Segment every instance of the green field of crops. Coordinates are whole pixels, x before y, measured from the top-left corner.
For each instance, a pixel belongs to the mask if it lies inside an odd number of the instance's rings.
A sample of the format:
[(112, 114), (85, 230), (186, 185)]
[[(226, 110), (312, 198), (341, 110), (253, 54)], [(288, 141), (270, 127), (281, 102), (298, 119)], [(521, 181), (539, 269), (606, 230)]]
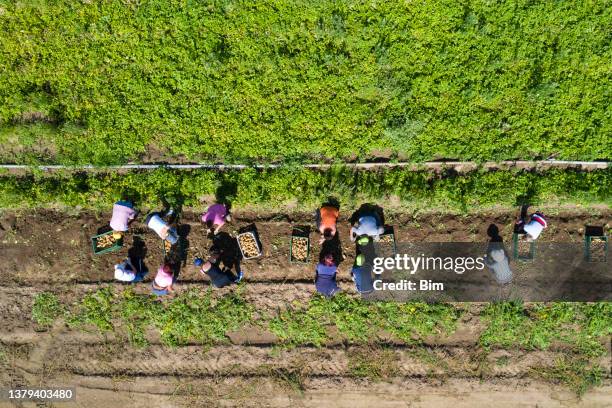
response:
[(264, 161), (316, 161), (328, 159), (366, 159), (376, 156), (418, 161), (441, 158), (488, 160), (521, 158), (604, 159), (611, 158), (610, 89), (612, 66), (612, 8), (607, 1), (375, 1), (287, 0), (265, 1), (18, 1), (0, 0), (0, 162), (121, 163), (131, 160)]
[(238, 208), (257, 206), (280, 209), (279, 205), (287, 204), (294, 209), (310, 209), (333, 195), (345, 204), (355, 205), (364, 200), (387, 202), (392, 196), (402, 206), (420, 209), (439, 209), (462, 212), (495, 205), (511, 207), (525, 203), (544, 205), (554, 205), (566, 203), (585, 205), (596, 204), (612, 205), (612, 170), (608, 169), (588, 172), (554, 169), (540, 172), (532, 171), (489, 171), (479, 170), (464, 174), (445, 172), (440, 174), (424, 170), (414, 171), (398, 168), (374, 171), (360, 170), (340, 166), (324, 171), (288, 167), (264, 170), (248, 169), (241, 171), (228, 171), (200, 170), (186, 171), (166, 169), (125, 173), (107, 173), (63, 172), (51, 174), (35, 172), (19, 176), (9, 175), (0, 176), (0, 208), (40, 207), (59, 205), (108, 210), (116, 200), (129, 198), (145, 206), (156, 207), (163, 196), (173, 206), (200, 206), (202, 197), (213, 197), (222, 202), (230, 202)]

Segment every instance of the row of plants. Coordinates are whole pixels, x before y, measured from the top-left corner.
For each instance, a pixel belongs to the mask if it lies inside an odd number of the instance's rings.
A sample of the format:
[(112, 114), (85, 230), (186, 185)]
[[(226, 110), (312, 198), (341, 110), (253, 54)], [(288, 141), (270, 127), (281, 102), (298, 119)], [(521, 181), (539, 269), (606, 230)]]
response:
[[(56, 319), (63, 318), (70, 328), (95, 328), (103, 333), (121, 328), (127, 333), (132, 344), (138, 346), (148, 345), (144, 329), (151, 327), (159, 330), (162, 343), (168, 346), (179, 346), (194, 342), (209, 344), (228, 342), (227, 333), (251, 325), (260, 326), (276, 335), (280, 344), (290, 347), (306, 345), (322, 346), (333, 339), (328, 327), (335, 327), (338, 338), (356, 344), (366, 344), (394, 338), (407, 344), (418, 344), (431, 335), (445, 336), (453, 333), (460, 318), (464, 312), (460, 305), (413, 302), (367, 301), (349, 294), (340, 294), (330, 299), (315, 294), (307, 303), (292, 303), (272, 314), (259, 311), (242, 296), (242, 287), (224, 297), (214, 297), (211, 290), (191, 289), (163, 302), (153, 295), (136, 293), (130, 288), (117, 292), (110, 286), (90, 292), (72, 304), (64, 304), (52, 292), (42, 292), (35, 297), (31, 317), (41, 327), (50, 327)], [(553, 345), (560, 346), (587, 357), (599, 357), (607, 352), (600, 340), (612, 334), (612, 304), (608, 302), (589, 303), (561, 302), (524, 304), (518, 301), (490, 303), (482, 312), (480, 317), (485, 327), (479, 339), (480, 345), (486, 349), (498, 347), (531, 350), (547, 350)]]
[(215, 197), (220, 201), (228, 201), (237, 206), (251, 206), (297, 202), (303, 206), (316, 205), (329, 196), (336, 196), (342, 203), (354, 204), (364, 200), (384, 200), (395, 195), (403, 205), (424, 208), (440, 207), (460, 211), (497, 204), (511, 206), (528, 202), (533, 204), (582, 203), (610, 203), (612, 198), (612, 170), (608, 169), (588, 172), (554, 169), (543, 171), (491, 171), (479, 170), (463, 174), (448, 171), (440, 173), (394, 168), (373, 170), (358, 170), (340, 166), (325, 170), (314, 170), (292, 167), (265, 170), (249, 169), (237, 171), (194, 170), (188, 171), (167, 169), (122, 173), (107, 173), (64, 172), (50, 174), (35, 172), (20, 176), (6, 174), (0, 177), (0, 208), (36, 207), (53, 205), (80, 206), (85, 208), (108, 209), (117, 199), (130, 198), (143, 207), (157, 207), (161, 196), (173, 205), (198, 206), (203, 198)]
[(240, 290), (223, 297), (213, 297), (211, 290), (204, 292), (193, 289), (179, 295), (167, 302), (160, 302), (155, 296), (139, 294), (130, 289), (117, 293), (110, 286), (89, 293), (72, 305), (63, 305), (54, 293), (44, 292), (36, 297), (32, 312), (33, 320), (42, 327), (49, 327), (60, 316), (71, 328), (94, 328), (102, 332), (115, 331), (118, 327), (125, 332), (130, 342), (136, 346), (147, 346), (146, 329), (151, 326), (159, 331), (162, 343), (168, 346), (179, 346), (194, 342), (205, 344), (223, 343), (227, 341), (226, 333), (251, 325), (258, 325), (275, 334), (281, 344), (290, 347), (305, 345), (322, 346), (331, 339), (328, 327), (335, 326), (340, 336), (352, 342), (367, 342), (375, 340), (380, 333), (386, 332), (407, 343), (414, 343), (434, 334), (449, 334), (454, 330), (461, 312), (449, 305), (430, 305), (425, 303), (365, 302), (357, 298), (342, 294), (330, 300), (315, 295), (307, 304), (294, 304), (274, 315), (255, 313), (255, 307), (242, 298)]
[(0, 52), (3, 69), (0, 73), (0, 160), (107, 164), (142, 159), (179, 159), (231, 162), (363, 158), (388, 155), (418, 161), (441, 158), (488, 160), (523, 158), (605, 159), (610, 157), (609, 82), (609, 28), (611, 17), (607, 2), (449, 1), (406, 2), (310, 0), (281, 0), (255, 3), (241, 0), (174, 1), (104, 1), (41, 0), (25, 2), (0, 2)]

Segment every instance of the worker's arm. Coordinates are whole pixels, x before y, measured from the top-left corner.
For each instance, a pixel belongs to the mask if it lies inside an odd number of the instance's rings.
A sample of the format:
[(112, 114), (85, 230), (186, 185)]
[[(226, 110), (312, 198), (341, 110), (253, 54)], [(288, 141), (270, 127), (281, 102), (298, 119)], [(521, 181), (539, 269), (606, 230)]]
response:
[(222, 225), (216, 225), (218, 226), (214, 229), (214, 233), (215, 235), (218, 234), (218, 233), (222, 227)]

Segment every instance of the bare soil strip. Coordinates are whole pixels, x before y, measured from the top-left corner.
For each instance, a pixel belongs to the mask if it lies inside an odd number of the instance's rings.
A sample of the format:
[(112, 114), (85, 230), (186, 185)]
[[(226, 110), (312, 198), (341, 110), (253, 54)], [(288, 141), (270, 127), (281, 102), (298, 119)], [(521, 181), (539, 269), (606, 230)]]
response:
[[(90, 238), (96, 234), (99, 228), (107, 226), (111, 215), (86, 212), (73, 215), (51, 210), (4, 212), (0, 216), (0, 278), (4, 285), (42, 285), (70, 283), (109, 282), (113, 280), (113, 266), (127, 256), (136, 236), (144, 243), (145, 265), (154, 272), (163, 261), (162, 242), (157, 236), (137, 221), (126, 236), (124, 246), (120, 251), (101, 255), (93, 255)], [(235, 221), (224, 227), (224, 231), (231, 233), (246, 225), (255, 224), (263, 247), (263, 257), (242, 262), (246, 282), (311, 282), (315, 265), (321, 249), (313, 232), (310, 261), (306, 264), (289, 263), (290, 234), (294, 225), (313, 225), (312, 214), (262, 214), (244, 212), (235, 214)], [(459, 216), (447, 214), (429, 214), (417, 215), (387, 214), (385, 222), (395, 226), (396, 241), (401, 242), (484, 242), (488, 241), (487, 228), (492, 224), (497, 225), (505, 242), (511, 242), (513, 224), (516, 216), (515, 212), (505, 210)], [(583, 242), (585, 225), (604, 225), (610, 223), (612, 212), (609, 208), (567, 209), (548, 213), (550, 227), (543, 234), (541, 241), (570, 242)], [(186, 212), (181, 219), (182, 231), (185, 240), (183, 256), (186, 266), (179, 279), (184, 282), (206, 280), (191, 264), (194, 257), (205, 256), (212, 242), (205, 234), (197, 213)], [(345, 260), (340, 266), (338, 277), (342, 281), (347, 281), (355, 250), (349, 239), (349, 227), (345, 213), (339, 224), (339, 235)]]
[[(87, 408), (103, 408), (126, 406), (139, 408), (162, 407), (245, 407), (364, 408), (376, 407), (395, 408), (413, 407), (418, 408), (471, 408), (475, 407), (520, 408), (534, 407), (557, 408), (577, 407), (604, 408), (609, 407), (609, 396), (612, 392), (612, 385), (606, 385), (591, 391), (580, 399), (562, 387), (536, 381), (512, 378), (483, 381), (476, 379), (457, 379), (439, 380), (394, 378), (387, 381), (373, 383), (365, 380), (341, 378), (305, 378), (302, 389), (281, 378), (244, 378), (234, 377), (214, 379), (181, 377), (141, 377), (135, 376), (119, 378), (66, 376), (52, 379), (55, 384), (77, 384), (77, 394), (81, 401), (87, 401)], [(83, 406), (76, 403), (62, 403), (62, 407)]]

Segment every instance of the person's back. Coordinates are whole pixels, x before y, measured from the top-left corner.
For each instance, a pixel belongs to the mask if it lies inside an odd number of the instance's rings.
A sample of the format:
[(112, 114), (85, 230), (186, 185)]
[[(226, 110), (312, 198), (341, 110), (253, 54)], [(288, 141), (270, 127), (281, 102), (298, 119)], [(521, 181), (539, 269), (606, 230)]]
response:
[(340, 290), (336, 282), (336, 277), (337, 267), (329, 255), (320, 263), (316, 266), (316, 273), (315, 286), (317, 291), (327, 297), (333, 296), (337, 292)]
[(491, 243), (485, 257), (485, 263), (491, 270), (496, 280), (500, 284), (505, 284), (512, 281), (513, 274), (510, 268), (509, 260), (502, 243)]
[(224, 204), (214, 204), (208, 208), (206, 212), (201, 217), (201, 221), (213, 232), (217, 233), (220, 229), (226, 222), (230, 220), (230, 217), (226, 207)]
[(129, 222), (135, 218), (136, 212), (133, 208), (133, 203), (126, 201), (119, 201), (113, 205), (112, 216), (109, 224), (113, 231), (123, 232), (127, 231), (129, 226)]
[(531, 216), (530, 221), (523, 226), (524, 231), (532, 240), (536, 240), (544, 229), (548, 226), (545, 217), (540, 213), (536, 213)]
[(211, 282), (213, 286), (217, 288), (221, 288), (229, 285), (233, 283), (238, 283), (241, 279), (242, 275), (241, 274), (237, 277), (232, 274), (229, 270), (222, 270), (218, 264), (219, 256), (220, 255), (216, 254), (203, 264), (200, 270), (201, 273), (207, 275)]
[(320, 208), (321, 228), (324, 229), (329, 228), (335, 231), (337, 220), (339, 215), (339, 211), (337, 208), (330, 206), (324, 206)]
[(133, 282), (136, 278), (136, 273), (135, 269), (128, 259), (123, 262), (119, 264), (114, 265), (114, 276), (116, 280), (124, 282)]
[(364, 294), (370, 293), (374, 290), (373, 283), (372, 270), (371, 266), (367, 265), (363, 265), (361, 266), (354, 266), (351, 272), (355, 283), (356, 289), (359, 293)]
[(178, 237), (175, 232), (161, 217), (159, 213), (152, 213), (146, 218), (145, 222), (147, 226), (157, 233), (158, 236), (162, 239), (167, 240), (174, 245), (178, 241)]
[(352, 237), (351, 237), (354, 242), (355, 237), (359, 236), (366, 235), (370, 236), (376, 239), (384, 232), (384, 229), (375, 215), (364, 215), (359, 218), (358, 224), (351, 229)]

